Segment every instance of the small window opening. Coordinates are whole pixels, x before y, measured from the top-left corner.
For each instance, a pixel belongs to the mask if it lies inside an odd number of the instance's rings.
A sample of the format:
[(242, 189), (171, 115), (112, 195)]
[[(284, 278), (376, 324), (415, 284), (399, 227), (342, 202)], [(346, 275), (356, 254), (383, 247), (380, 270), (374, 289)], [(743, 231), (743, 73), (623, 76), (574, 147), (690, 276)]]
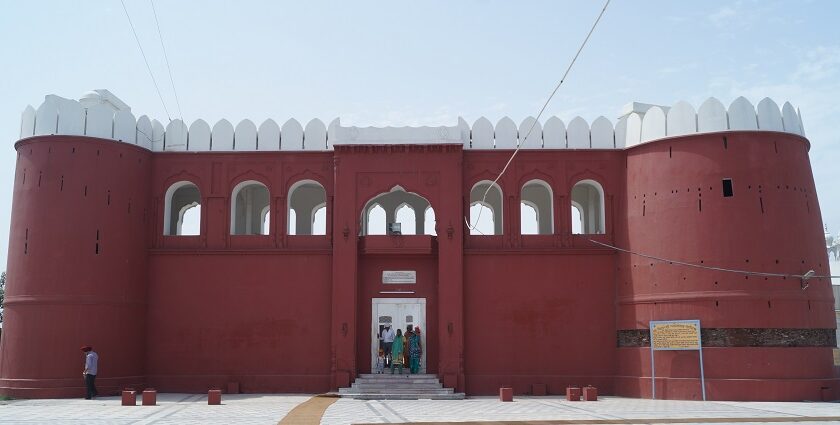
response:
[(759, 197), (761, 213), (764, 214), (765, 210), (764, 211), (763, 198)]
[(111, 193), (109, 189), (107, 192), (107, 197), (106, 201), (107, 205), (110, 205), (111, 197)]
[(723, 197), (731, 197), (733, 196), (733, 192), (732, 179), (728, 178), (724, 179), (722, 179), (722, 183)]
[(728, 142), (727, 137), (724, 136), (723, 139), (723, 144), (725, 149), (728, 149)]
[(38, 187), (42, 186), (41, 185), (42, 177), (42, 172), (39, 172)]
[(84, 195), (86, 198), (88, 191), (88, 187), (86, 184), (84, 187)]
[(64, 176), (61, 176), (60, 183), (60, 191), (63, 191), (64, 181)]
[(672, 148), (673, 147), (669, 146), (669, 158), (672, 158)]

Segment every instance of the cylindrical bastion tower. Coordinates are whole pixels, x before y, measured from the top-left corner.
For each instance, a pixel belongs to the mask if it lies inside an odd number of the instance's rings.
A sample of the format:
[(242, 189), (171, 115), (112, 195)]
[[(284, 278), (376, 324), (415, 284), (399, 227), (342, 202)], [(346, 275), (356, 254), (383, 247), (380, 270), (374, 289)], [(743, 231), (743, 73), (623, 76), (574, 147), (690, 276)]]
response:
[[(813, 270), (818, 275), (830, 275), (820, 212), (808, 154), (810, 144), (804, 137), (788, 132), (759, 130), (747, 120), (743, 130), (677, 135), (634, 146), (627, 150), (626, 231), (617, 235), (617, 244), (634, 252), (698, 265), (736, 270), (797, 275)], [(805, 282), (795, 277), (776, 277), (692, 267), (620, 252), (617, 267), (617, 328), (619, 336), (619, 361), (616, 388), (620, 395), (650, 398), (652, 390), (648, 324), (654, 320), (697, 319), (701, 321), (707, 398), (715, 400), (833, 400), (832, 350), (835, 346), (833, 300), (830, 278), (811, 279)], [(698, 351), (657, 351), (656, 355), (656, 398), (701, 399)]]
[[(148, 226), (150, 218), (149, 189), (151, 162), (150, 152), (137, 146), (99, 138), (64, 135), (41, 134), (18, 141), (9, 248), (4, 330), (0, 350), (0, 386), (3, 394), (25, 398), (74, 397), (84, 394), (82, 345), (92, 345), (101, 357), (97, 386), (101, 395), (114, 394), (126, 386), (137, 386), (143, 383), (145, 334), (144, 330)], [(59, 133), (48, 128), (43, 133)]]

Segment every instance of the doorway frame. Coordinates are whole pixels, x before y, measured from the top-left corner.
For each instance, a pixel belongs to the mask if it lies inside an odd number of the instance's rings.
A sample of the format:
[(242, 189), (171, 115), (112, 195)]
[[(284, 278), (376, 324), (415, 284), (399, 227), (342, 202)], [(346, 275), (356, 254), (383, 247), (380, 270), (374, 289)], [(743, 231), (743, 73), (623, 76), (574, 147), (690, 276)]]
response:
[[(424, 297), (398, 298), (375, 298), (371, 298), (371, 322), (370, 324), (371, 336), (376, 335), (376, 338), (371, 337), (370, 348), (370, 353), (371, 365), (375, 364), (376, 359), (379, 347), (379, 342), (377, 306), (381, 304), (417, 304), (422, 306), (423, 314), (423, 326), (427, 325), (427, 299)], [(421, 370), (427, 371), (426, 362), (427, 354), (426, 339), (426, 334), (421, 332), (423, 354), (421, 364)]]

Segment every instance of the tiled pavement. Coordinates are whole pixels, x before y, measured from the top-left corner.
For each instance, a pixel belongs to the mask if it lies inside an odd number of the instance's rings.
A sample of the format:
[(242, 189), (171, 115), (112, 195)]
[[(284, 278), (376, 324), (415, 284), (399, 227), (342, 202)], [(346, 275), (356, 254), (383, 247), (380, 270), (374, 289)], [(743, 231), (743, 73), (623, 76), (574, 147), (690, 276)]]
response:
[[(479, 397), (465, 400), (369, 401), (340, 399), (327, 409), (322, 419), (321, 424), (412, 422), (505, 421), (576, 421), (587, 420), (620, 421), (635, 419), (634, 423), (645, 423), (651, 420), (674, 419), (696, 419), (699, 424), (714, 418), (727, 418), (741, 422), (754, 419), (756, 423), (771, 420), (795, 423), (807, 420), (811, 423), (838, 423), (830, 420), (840, 417), (840, 403), (761, 403), (646, 400), (606, 397), (596, 402), (568, 402), (559, 397), (517, 397), (514, 403), (502, 403), (491, 397)], [(107, 397), (92, 401), (73, 399), (49, 400), (19, 400), (0, 402), (0, 424), (62, 423), (69, 424), (276, 424), (293, 408), (310, 397), (305, 395), (224, 395), (222, 406), (207, 406), (206, 395), (158, 394), (158, 406), (122, 407), (118, 397)]]

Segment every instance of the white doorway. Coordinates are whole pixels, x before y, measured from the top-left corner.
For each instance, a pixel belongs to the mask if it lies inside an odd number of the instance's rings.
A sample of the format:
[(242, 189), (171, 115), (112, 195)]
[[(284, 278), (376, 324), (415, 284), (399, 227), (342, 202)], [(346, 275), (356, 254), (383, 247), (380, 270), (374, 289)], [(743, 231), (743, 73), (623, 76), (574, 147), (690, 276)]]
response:
[[(426, 298), (372, 298), (372, 317), (371, 364), (371, 371), (375, 371), (376, 362), (380, 346), (379, 336), (386, 323), (391, 325), (395, 332), (400, 329), (405, 333), (407, 326), (420, 327), (421, 331), (421, 340), (423, 351), (421, 358), (419, 373), (425, 373), (428, 348), (426, 344), (426, 337), (427, 329), (425, 320), (426, 314)], [(404, 369), (409, 368), (406, 364)]]

